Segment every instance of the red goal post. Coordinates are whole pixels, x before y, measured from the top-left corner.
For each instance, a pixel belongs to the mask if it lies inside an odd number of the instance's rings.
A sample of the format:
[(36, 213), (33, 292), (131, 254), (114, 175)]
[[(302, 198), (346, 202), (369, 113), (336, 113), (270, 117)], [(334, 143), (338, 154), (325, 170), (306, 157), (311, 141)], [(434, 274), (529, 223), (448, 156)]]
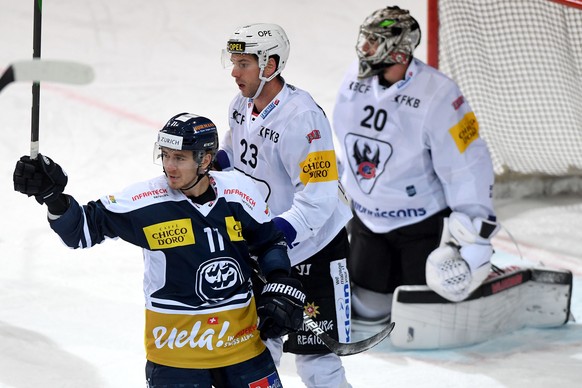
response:
[(480, 124), (480, 132), (490, 147), (498, 183), (534, 180), (549, 182), (561, 181), (562, 191), (580, 191), (582, 172), (582, 0), (517, 0), (505, 1), (483, 0), (427, 0), (427, 62), (456, 80), (475, 111)]

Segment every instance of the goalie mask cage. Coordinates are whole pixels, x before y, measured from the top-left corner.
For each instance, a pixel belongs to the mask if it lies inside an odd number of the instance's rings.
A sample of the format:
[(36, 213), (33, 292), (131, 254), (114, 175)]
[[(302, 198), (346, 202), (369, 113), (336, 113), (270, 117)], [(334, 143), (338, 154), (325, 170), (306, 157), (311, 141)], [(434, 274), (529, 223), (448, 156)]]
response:
[(480, 124), (480, 133), (489, 146), (496, 176), (496, 196), (515, 195), (515, 187), (521, 187), (521, 195), (536, 194), (554, 194), (560, 192), (581, 192), (582, 185), (582, 0), (428, 0), (428, 45), (427, 62), (445, 73), (456, 81), (474, 110)]

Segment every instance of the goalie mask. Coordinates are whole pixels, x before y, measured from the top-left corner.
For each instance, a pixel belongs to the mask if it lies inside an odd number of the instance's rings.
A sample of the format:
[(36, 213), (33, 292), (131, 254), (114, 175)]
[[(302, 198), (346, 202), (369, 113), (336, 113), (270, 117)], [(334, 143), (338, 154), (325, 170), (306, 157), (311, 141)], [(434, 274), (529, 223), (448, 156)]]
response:
[(394, 6), (377, 10), (365, 19), (360, 28), (356, 49), (359, 60), (359, 79), (366, 78), (381, 73), (383, 69), (393, 64), (408, 64), (415, 49), (420, 43), (421, 35), (419, 24), (410, 14), (408, 10), (404, 10)]
[(177, 150), (192, 150), (194, 155), (194, 160), (200, 165), (204, 156), (208, 153), (214, 156), (218, 148), (218, 133), (215, 125), (209, 118), (188, 113), (181, 113), (172, 117), (158, 133), (158, 139), (155, 144), (154, 155), (154, 162), (161, 165), (161, 147)]

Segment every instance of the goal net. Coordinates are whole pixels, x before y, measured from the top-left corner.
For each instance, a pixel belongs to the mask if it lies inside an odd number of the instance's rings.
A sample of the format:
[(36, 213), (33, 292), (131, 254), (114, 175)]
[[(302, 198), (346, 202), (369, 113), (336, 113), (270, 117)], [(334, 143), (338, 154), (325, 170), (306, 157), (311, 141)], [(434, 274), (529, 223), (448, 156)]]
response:
[(495, 0), (438, 0), (438, 36), (438, 64), (433, 64), (456, 81), (474, 110), (480, 124), (480, 133), (490, 147), (496, 175), (496, 181), (500, 183), (523, 182), (538, 182), (544, 191), (582, 191), (582, 87), (582, 1), (518, 0), (505, 1)]

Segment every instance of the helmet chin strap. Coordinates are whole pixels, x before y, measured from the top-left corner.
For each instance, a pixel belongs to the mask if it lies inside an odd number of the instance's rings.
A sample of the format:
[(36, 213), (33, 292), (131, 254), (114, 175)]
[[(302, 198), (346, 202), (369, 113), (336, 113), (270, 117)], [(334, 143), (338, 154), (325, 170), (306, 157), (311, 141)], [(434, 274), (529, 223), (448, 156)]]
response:
[(263, 78), (261, 78), (261, 82), (256, 92), (252, 98), (250, 99), (255, 99), (259, 96), (262, 91), (265, 84), (266, 84), (266, 80)]
[(206, 169), (201, 173), (199, 172), (201, 167), (200, 165), (198, 168), (198, 174), (196, 178), (193, 183), (189, 186), (185, 188), (180, 188), (180, 191), (184, 192), (191, 189), (197, 185), (203, 177), (207, 175), (208, 171), (208, 169)]
[(255, 99), (259, 96), (262, 91), (265, 84), (275, 78), (279, 73), (279, 71), (276, 71), (269, 77), (268, 78), (263, 75), (265, 67), (261, 67), (260, 73), (259, 74), (259, 78), (261, 82), (257, 90), (254, 95), (251, 99)]
[(197, 179), (189, 186), (185, 188), (180, 188), (180, 191), (184, 192), (191, 189), (197, 185), (200, 181), (206, 174), (206, 173), (202, 174), (198, 174), (197, 176)]

